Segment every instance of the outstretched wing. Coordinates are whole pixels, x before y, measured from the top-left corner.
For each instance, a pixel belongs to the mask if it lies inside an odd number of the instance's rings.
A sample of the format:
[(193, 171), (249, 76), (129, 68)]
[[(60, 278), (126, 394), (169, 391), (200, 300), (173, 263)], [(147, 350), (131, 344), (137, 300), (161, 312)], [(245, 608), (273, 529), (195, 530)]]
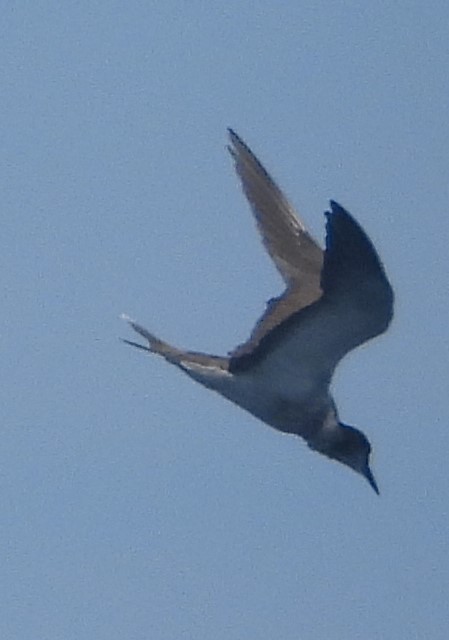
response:
[(228, 148), (234, 160), (236, 172), (240, 178), (243, 190), (249, 202), (264, 245), (288, 287), (293, 284), (297, 289), (301, 288), (316, 296), (320, 295), (320, 277), (322, 262), (322, 250), (308, 232), (293, 207), (257, 158), (243, 141), (233, 130), (229, 129), (231, 144)]
[(293, 208), (277, 185), (253, 153), (235, 132), (229, 128), (231, 144), (228, 148), (234, 160), (236, 171), (241, 181), (243, 190), (249, 202), (264, 245), (286, 284), (286, 289), (282, 295), (269, 301), (266, 310), (255, 326), (248, 341), (236, 348), (232, 353), (233, 357), (252, 352), (268, 332), (281, 323), (293, 313), (315, 302), (322, 294), (320, 283), (323, 255), (322, 250), (308, 232)]
[(315, 303), (293, 314), (263, 337), (253, 353), (232, 356), (229, 369), (233, 372), (257, 366), (267, 366), (271, 370), (295, 372), (299, 368), (313, 379), (328, 383), (339, 360), (352, 349), (385, 331), (390, 323), (393, 313), (393, 292), (376, 251), (367, 235), (349, 213), (335, 202), (331, 202), (331, 212), (327, 212), (326, 237), (326, 247), (321, 278), (322, 297)]

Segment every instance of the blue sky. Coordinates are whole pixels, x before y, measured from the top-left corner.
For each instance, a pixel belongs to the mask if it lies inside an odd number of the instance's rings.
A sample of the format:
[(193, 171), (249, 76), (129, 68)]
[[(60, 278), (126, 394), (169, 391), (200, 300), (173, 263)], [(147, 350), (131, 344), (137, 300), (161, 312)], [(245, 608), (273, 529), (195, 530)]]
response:
[[(108, 639), (321, 640), (446, 638), (449, 592), (448, 257), (449, 220), (448, 41), (449, 8), (446, 2), (155, 2), (6, 3), (1, 19), (1, 160), (2, 226), (0, 259), (3, 299), (0, 327), (2, 440), (0, 467), (1, 637), (10, 640)], [(355, 215), (375, 241), (397, 294), (396, 317), (389, 333), (350, 355), (339, 368), (333, 386), (343, 421), (361, 427), (372, 441), (380, 498), (356, 474), (309, 451), (300, 440), (277, 433), (162, 362), (126, 347), (117, 338), (131, 335), (118, 316), (124, 311), (178, 346), (224, 354), (246, 337), (267, 299), (281, 291), (280, 279), (263, 252), (225, 147), (227, 126), (232, 126), (248, 142), (282, 186), (320, 242), (329, 198), (337, 199)]]

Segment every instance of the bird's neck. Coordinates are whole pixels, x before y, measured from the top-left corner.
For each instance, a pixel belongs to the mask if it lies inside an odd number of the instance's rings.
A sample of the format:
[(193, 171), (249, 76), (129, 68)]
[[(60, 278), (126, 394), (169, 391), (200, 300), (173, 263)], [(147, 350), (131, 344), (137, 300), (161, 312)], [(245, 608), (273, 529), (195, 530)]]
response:
[(307, 440), (307, 443), (310, 448), (320, 453), (329, 457), (335, 457), (331, 454), (335, 449), (335, 445), (341, 440), (343, 433), (343, 427), (340, 423), (334, 406), (331, 406), (328, 411), (318, 430), (316, 430), (312, 437)]

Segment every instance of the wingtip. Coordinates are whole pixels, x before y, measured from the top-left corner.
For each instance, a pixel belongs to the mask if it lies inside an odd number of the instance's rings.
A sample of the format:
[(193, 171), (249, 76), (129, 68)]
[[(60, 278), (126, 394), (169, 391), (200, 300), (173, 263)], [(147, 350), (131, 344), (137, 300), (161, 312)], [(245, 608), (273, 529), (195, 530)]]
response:
[(251, 151), (244, 141), (243, 140), (236, 132), (233, 128), (229, 127), (227, 129), (229, 137), (231, 141), (232, 145), (234, 145), (234, 147), (239, 148), (239, 147), (244, 149), (253, 155)]
[(339, 203), (332, 199), (329, 201), (330, 205), (330, 211), (325, 213), (329, 214), (332, 214), (347, 213), (346, 209), (339, 204)]
[(237, 134), (231, 127), (227, 127), (227, 130), (231, 144), (226, 145), (226, 148), (229, 153), (234, 161), (237, 161), (238, 153), (238, 147), (244, 144)]
[(325, 216), (328, 224), (340, 224), (347, 221), (355, 222), (353, 218), (349, 212), (342, 206), (334, 200), (329, 200), (330, 206), (329, 210), (325, 211)]

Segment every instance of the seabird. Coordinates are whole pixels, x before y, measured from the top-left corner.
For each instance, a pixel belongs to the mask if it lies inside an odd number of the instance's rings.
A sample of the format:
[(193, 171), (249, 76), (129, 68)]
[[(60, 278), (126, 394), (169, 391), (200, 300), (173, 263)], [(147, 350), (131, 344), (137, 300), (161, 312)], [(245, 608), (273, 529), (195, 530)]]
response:
[(326, 240), (324, 252), (311, 236), (285, 196), (251, 150), (233, 130), (229, 129), (230, 143), (228, 147), (264, 245), (285, 283), (285, 290), (279, 297), (271, 299), (248, 339), (224, 357), (182, 350), (168, 344), (125, 315), (131, 326), (149, 345), (124, 340), (128, 344), (161, 356), (199, 383), (217, 392), (277, 430), (302, 437), (311, 449), (346, 465), (366, 478), (375, 492), (379, 491), (369, 463), (371, 446), (366, 436), (359, 430), (341, 422), (330, 389), (331, 380), (337, 364), (348, 352), (385, 331), (393, 316), (393, 292), (375, 248), (362, 228), (346, 210), (334, 201), (330, 201), (330, 211), (326, 212)]

